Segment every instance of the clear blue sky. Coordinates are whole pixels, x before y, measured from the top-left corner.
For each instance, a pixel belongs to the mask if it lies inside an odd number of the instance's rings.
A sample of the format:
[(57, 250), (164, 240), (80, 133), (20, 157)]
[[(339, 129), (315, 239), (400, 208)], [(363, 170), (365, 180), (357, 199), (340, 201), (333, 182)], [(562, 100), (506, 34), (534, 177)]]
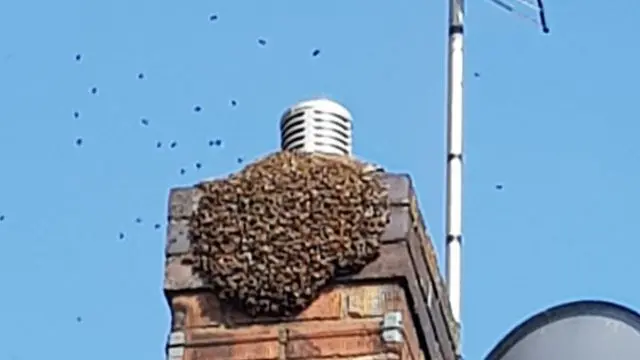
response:
[[(170, 317), (162, 294), (164, 226), (168, 188), (238, 170), (237, 156), (253, 159), (278, 147), (277, 119), (285, 107), (301, 99), (325, 94), (342, 102), (355, 113), (355, 153), (385, 165), (388, 170), (411, 173), (419, 189), (421, 205), (442, 257), (443, 246), (445, 1), (292, 1), (247, 1), (233, 2), (144, 0), (136, 1), (25, 0), (0, 3), (0, 157), (2, 161), (0, 199), (2, 259), (0, 269), (3, 359), (29, 360), (56, 357), (99, 360), (122, 358), (153, 360), (162, 358)], [(534, 28), (482, 1), (468, 1), (466, 62), (468, 75), (477, 70), (481, 78), (466, 78), (466, 131), (464, 301), (464, 349), (468, 359), (480, 359), (513, 326), (539, 310), (567, 300), (587, 298), (607, 299), (640, 309), (640, 291), (633, 284), (640, 269), (635, 238), (640, 175), (635, 159), (639, 157), (635, 86), (639, 79), (640, 52), (631, 45), (640, 6), (631, 1), (611, 0), (603, 7), (602, 2), (546, 1), (552, 34), (544, 37)], [(208, 147), (208, 139), (223, 138), (223, 148)], [(179, 142), (175, 150), (165, 148), (172, 139)], [(314, 48), (322, 49), (319, 57), (310, 56)], [(265, 47), (258, 46), (258, 37), (268, 40)], [(141, 126), (140, 118), (148, 118), (150, 126)], [(85, 139), (81, 147), (74, 145), (77, 137)]]

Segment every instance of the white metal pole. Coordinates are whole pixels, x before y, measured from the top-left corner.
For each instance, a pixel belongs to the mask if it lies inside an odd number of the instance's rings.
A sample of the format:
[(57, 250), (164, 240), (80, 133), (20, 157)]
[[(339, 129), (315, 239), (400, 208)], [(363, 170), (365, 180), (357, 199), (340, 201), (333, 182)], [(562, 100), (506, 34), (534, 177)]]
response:
[(450, 304), (454, 318), (460, 325), (461, 321), (461, 258), (462, 224), (462, 178), (463, 156), (463, 34), (464, 0), (449, 0), (448, 58), (447, 111), (447, 174), (446, 185), (447, 189), (446, 202), (446, 273)]

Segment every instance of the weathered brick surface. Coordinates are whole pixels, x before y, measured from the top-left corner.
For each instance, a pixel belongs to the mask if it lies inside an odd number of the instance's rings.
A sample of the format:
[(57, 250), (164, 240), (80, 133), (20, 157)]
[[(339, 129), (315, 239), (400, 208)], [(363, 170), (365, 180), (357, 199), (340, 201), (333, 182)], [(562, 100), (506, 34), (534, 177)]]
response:
[[(446, 285), (438, 269), (437, 255), (430, 236), (427, 231), (425, 222), (420, 212), (416, 197), (411, 199), (409, 208), (412, 221), (415, 225), (415, 231), (420, 241), (419, 251), (415, 251), (415, 254), (417, 262), (426, 265), (427, 269), (426, 273), (429, 275), (428, 284), (429, 289), (425, 289), (429, 295), (430, 293), (428, 306), (435, 313), (436, 317), (443, 319), (446, 322), (448, 333), (447, 339), (451, 341), (455, 351), (458, 355), (462, 352), (459, 347), (460, 333), (460, 326), (455, 320), (448, 299), (448, 293)], [(419, 285), (426, 287), (426, 280)], [(440, 334), (440, 338), (444, 338), (444, 334)]]
[(177, 188), (170, 189), (168, 211), (169, 217), (173, 219), (186, 219), (194, 212), (201, 195), (198, 189), (194, 187), (181, 187)]
[(391, 203), (395, 205), (408, 205), (412, 196), (413, 190), (411, 178), (408, 174), (399, 174), (385, 173), (382, 177), (384, 183), (388, 186), (389, 190), (389, 198)]
[(208, 328), (198, 329), (191, 329), (186, 331), (188, 344), (183, 360), (244, 360), (277, 359), (280, 353), (280, 345), (278, 339), (278, 335), (279, 329), (274, 326), (252, 326), (252, 327), (233, 329)]
[(167, 241), (165, 251), (167, 255), (180, 255), (185, 254), (189, 251), (190, 243), (188, 232), (188, 219), (171, 219), (167, 227)]
[(397, 360), (401, 359), (401, 356), (397, 354), (393, 353), (383, 353), (385, 354), (371, 355), (363, 357), (354, 357), (348, 359), (352, 360)]
[(173, 330), (188, 328), (198, 328), (210, 326), (221, 326), (234, 327), (255, 324), (268, 324), (286, 321), (331, 320), (341, 319), (343, 311), (343, 291), (341, 287), (326, 289), (309, 307), (295, 317), (290, 318), (252, 317), (234, 308), (225, 302), (221, 303), (213, 293), (209, 291), (179, 293), (172, 296), (170, 300), (174, 319), (173, 324)]
[(412, 228), (413, 224), (411, 217), (409, 215), (409, 208), (405, 206), (391, 206), (390, 220), (389, 224), (385, 230), (382, 236), (382, 240), (385, 242), (389, 242), (401, 240), (406, 239), (409, 232)]
[[(401, 356), (395, 353), (381, 353), (383, 354), (370, 355), (351, 357), (336, 358), (330, 360), (401, 360)], [(310, 358), (304, 360), (328, 360), (325, 358)]]
[(397, 284), (376, 284), (350, 287), (345, 291), (346, 295), (346, 309), (349, 316), (355, 318), (361, 318), (381, 316), (385, 313), (393, 311), (400, 311), (403, 316), (405, 345), (403, 353), (407, 359), (417, 360), (420, 349), (419, 341), (414, 327), (413, 316), (408, 304), (403, 288)]
[(165, 274), (164, 287), (165, 291), (171, 291), (191, 289), (199, 289), (204, 287), (204, 283), (201, 278), (194, 273), (191, 266), (183, 262), (183, 256), (174, 256), (166, 258), (165, 267)]
[(276, 326), (262, 325), (254, 325), (254, 326), (232, 329), (207, 328), (201, 329), (194, 329), (191, 333), (191, 340), (196, 344), (208, 344), (212, 343), (216, 345), (232, 345), (236, 352), (244, 345), (257, 349), (263, 349), (270, 354), (276, 350), (272, 343), (277, 341), (280, 328)]
[(369, 320), (367, 321), (336, 321), (307, 324), (293, 324), (289, 329), (285, 353), (287, 359), (306, 359), (314, 357), (348, 357), (368, 355), (383, 353), (392, 349), (383, 342), (381, 336), (381, 325), (379, 321)]
[[(166, 247), (165, 290), (172, 312), (172, 331), (184, 331), (186, 339), (184, 355), (178, 360), (232, 359), (237, 360), (336, 359), (347, 360), (453, 360), (457, 325), (452, 320), (445, 289), (437, 265), (437, 259), (419, 211), (410, 178), (406, 175), (384, 174), (384, 181), (389, 184), (392, 203), (392, 219), (383, 237), (382, 255), (358, 274), (338, 277), (333, 288), (327, 289), (312, 305), (299, 315), (288, 318), (250, 317), (224, 303), (220, 303), (202, 280), (193, 272), (190, 264), (183, 261), (190, 242), (186, 220), (193, 211), (200, 195), (194, 188), (181, 188), (172, 190), (169, 203), (169, 222)], [(388, 311), (400, 311), (403, 316), (403, 344), (385, 344), (382, 339), (382, 318)]]
[(235, 348), (229, 347), (207, 347), (191, 348), (187, 349), (182, 360), (274, 360), (279, 359), (277, 353), (267, 352), (260, 352), (260, 349), (249, 347), (245, 344), (242, 345)]
[[(327, 290), (308, 308), (297, 316), (289, 318), (251, 318), (217, 300), (213, 293), (206, 291), (172, 295), (173, 326), (172, 331), (184, 331), (187, 346), (183, 360), (231, 359), (236, 360), (281, 359), (311, 359), (316, 358), (417, 360), (420, 349), (410, 310), (402, 286), (391, 283), (380, 284), (340, 285)], [(404, 330), (403, 335), (405, 342), (398, 344), (385, 344), (382, 338), (382, 316), (389, 311), (400, 311), (403, 315)]]
[(380, 336), (381, 330), (381, 322), (371, 319), (360, 321), (349, 320), (343, 321), (318, 321), (303, 323), (293, 323), (274, 325), (256, 325), (233, 329), (212, 328), (190, 329), (186, 331), (187, 345), (183, 360), (243, 360), (274, 359), (303, 360), (316, 358), (333, 359), (409, 359), (403, 355), (403, 345), (385, 344)]
[[(178, 187), (170, 190), (168, 205), (168, 214), (170, 219), (187, 219), (195, 210), (198, 202), (202, 194), (199, 190), (194, 187)], [(382, 181), (388, 186), (390, 202), (395, 205), (409, 205), (410, 201), (413, 196), (413, 190), (411, 178), (408, 174), (402, 174), (386, 173), (382, 175)]]
[(381, 317), (386, 312), (401, 309), (404, 300), (403, 293), (403, 289), (398, 284), (375, 284), (371, 285), (351, 286), (346, 288), (345, 292), (346, 302), (346, 311), (349, 316), (354, 318)]

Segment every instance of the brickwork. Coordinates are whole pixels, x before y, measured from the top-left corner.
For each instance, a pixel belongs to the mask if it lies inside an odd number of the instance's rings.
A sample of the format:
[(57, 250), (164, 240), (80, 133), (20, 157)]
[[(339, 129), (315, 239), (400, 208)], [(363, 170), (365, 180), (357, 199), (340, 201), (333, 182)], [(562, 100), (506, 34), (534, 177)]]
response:
[[(338, 359), (379, 359), (420, 360), (420, 348), (415, 329), (402, 287), (396, 284), (374, 284), (370, 285), (338, 285), (325, 291), (311, 306), (297, 316), (289, 318), (250, 318), (226, 304), (220, 302), (209, 292), (175, 295), (170, 299), (173, 312), (172, 331), (184, 334), (184, 353), (182, 360), (215, 360), (319, 359), (323, 358)], [(401, 342), (384, 342), (382, 332), (386, 330), (383, 324), (383, 315), (393, 311), (401, 312), (403, 321)]]
[[(444, 285), (438, 269), (436, 256), (418, 207), (410, 178), (405, 175), (385, 174), (384, 179), (389, 187), (392, 206), (391, 221), (382, 239), (381, 256), (357, 274), (338, 277), (305, 311), (292, 318), (252, 318), (219, 301), (208, 288), (206, 282), (193, 273), (191, 266), (183, 261), (189, 248), (188, 219), (198, 201), (198, 191), (192, 187), (172, 189), (169, 201), (169, 223), (167, 235), (165, 277), (164, 288), (172, 313), (171, 335), (168, 343), (168, 359), (173, 360), (322, 360), (456, 360), (459, 356), (458, 339), (458, 326), (452, 319)], [(401, 324), (389, 324), (390, 319), (396, 319), (401, 315)]]

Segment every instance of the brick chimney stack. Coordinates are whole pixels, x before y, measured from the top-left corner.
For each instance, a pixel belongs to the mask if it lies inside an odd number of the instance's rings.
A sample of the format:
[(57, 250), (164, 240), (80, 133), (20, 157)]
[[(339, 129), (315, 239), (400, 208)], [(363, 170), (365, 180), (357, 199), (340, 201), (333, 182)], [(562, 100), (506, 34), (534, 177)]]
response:
[(419, 210), (414, 190), (409, 176), (400, 174), (383, 174), (383, 179), (389, 187), (392, 205), (391, 220), (383, 237), (380, 257), (356, 274), (337, 278), (312, 305), (295, 317), (283, 318), (251, 318), (218, 301), (216, 296), (183, 260), (190, 246), (188, 220), (198, 202), (199, 190), (194, 187), (175, 188), (171, 190), (169, 198), (169, 223), (167, 235), (164, 290), (172, 315), (171, 331), (166, 346), (168, 360), (286, 360), (303, 359), (386, 360), (459, 360), (458, 328), (452, 316), (444, 283), (438, 269), (435, 252)]

